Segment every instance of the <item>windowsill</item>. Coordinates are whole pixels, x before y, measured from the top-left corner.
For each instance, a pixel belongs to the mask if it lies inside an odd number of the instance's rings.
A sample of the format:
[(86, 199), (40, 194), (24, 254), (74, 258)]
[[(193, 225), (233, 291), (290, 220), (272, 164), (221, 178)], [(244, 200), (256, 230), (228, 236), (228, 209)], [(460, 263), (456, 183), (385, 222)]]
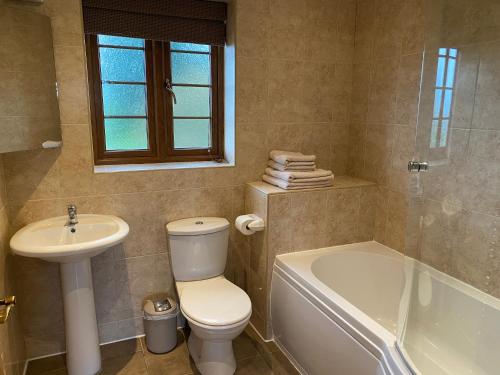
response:
[(132, 164), (110, 165), (102, 165), (94, 166), (94, 173), (106, 173), (127, 172), (144, 171), (167, 170), (197, 169), (214, 168), (221, 168), (234, 167), (234, 164), (227, 161), (220, 162), (220, 163), (212, 161), (200, 161), (196, 162), (177, 162), (165, 163), (143, 164)]

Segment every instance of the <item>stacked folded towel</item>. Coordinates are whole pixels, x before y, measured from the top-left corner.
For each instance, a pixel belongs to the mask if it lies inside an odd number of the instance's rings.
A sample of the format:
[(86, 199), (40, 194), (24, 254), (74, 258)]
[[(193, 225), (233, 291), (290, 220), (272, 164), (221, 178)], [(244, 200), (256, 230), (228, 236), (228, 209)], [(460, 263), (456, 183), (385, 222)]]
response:
[(316, 159), (315, 155), (304, 155), (301, 153), (275, 150), (270, 152), (270, 159), (264, 175), (262, 177), (263, 181), (287, 190), (307, 189), (312, 188), (327, 187), (332, 185), (334, 177), (331, 171), (320, 169), (316, 169), (315, 161)]

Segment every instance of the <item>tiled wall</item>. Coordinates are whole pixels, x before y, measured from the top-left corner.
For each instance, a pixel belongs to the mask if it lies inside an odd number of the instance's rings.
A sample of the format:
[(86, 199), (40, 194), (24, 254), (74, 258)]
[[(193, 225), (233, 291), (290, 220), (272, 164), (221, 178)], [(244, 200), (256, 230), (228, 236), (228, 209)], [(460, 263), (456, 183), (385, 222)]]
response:
[[(413, 191), (420, 193), (412, 200), (412, 219), (422, 217), (420, 245), (415, 256), (427, 263), (500, 299), (500, 127), (499, 123), (500, 81), (500, 28), (496, 23), (500, 5), (495, 1), (485, 0), (464, 3), (442, 0), (426, 8), (426, 43), (428, 51), (424, 69), (422, 90), (426, 99), (421, 101), (419, 132), (417, 145), (420, 155), (431, 162), (431, 170), (414, 181)], [(442, 151), (429, 148), (430, 130), (435, 85), (437, 50), (441, 47), (451, 47), (458, 49), (458, 60), (450, 136), (446, 148)]]
[[(319, 167), (332, 168), (339, 175), (345, 174), (347, 165), (349, 102), (351, 87), (352, 61), (354, 34), (355, 0), (264, 0), (254, 1), (244, 0), (239, 2), (237, 29), (237, 79), (239, 87), (237, 91), (237, 117), (241, 142), (240, 149), (252, 149), (253, 158), (240, 159), (242, 169), (252, 165), (265, 165), (268, 149), (287, 149), (316, 154), (319, 158)], [(247, 174), (245, 182), (258, 180), (260, 168), (257, 175)]]
[(379, 185), (375, 239), (401, 252), (404, 248), (408, 197), (408, 174), (406, 170), (406, 164), (413, 156), (421, 66), (422, 62), (423, 40), (421, 0), (358, 0), (357, 5), (352, 97), (351, 112), (349, 174), (375, 182)]
[(265, 219), (266, 229), (249, 237), (249, 258), (246, 272), (248, 280), (248, 292), (252, 301), (253, 311), (251, 321), (264, 338), (272, 338), (270, 311), (270, 296), (272, 269), (276, 255), (292, 252), (363, 241), (373, 240), (374, 234), (377, 189), (374, 183), (354, 178), (340, 176), (335, 179), (334, 187), (314, 190), (285, 192), (282, 190), (260, 182), (248, 184), (245, 196), (245, 211), (256, 214)]
[[(23, 334), (20, 326), (19, 317), (19, 308), (15, 307), (6, 323), (0, 325), (0, 373), (7, 375), (19, 375), (23, 374), (24, 364), (26, 358), (24, 345)], [(16, 295), (17, 290), (14, 288), (13, 277), (13, 270), (12, 257), (9, 253), (8, 243), (9, 237), (9, 223), (7, 211), (7, 203), (3, 163), (3, 159), (0, 155), (0, 298), (10, 295)]]
[[(500, 187), (498, 105), (500, 86), (500, 30), (496, 25), (494, 15), (500, 9), (494, 1), (469, 2), (409, 0), (358, 0), (357, 4), (350, 142), (349, 174), (378, 182), (379, 186), (375, 239), (396, 249), (400, 250), (495, 296), (500, 297), (500, 243), (498, 237), (500, 226)], [(430, 127), (434, 101), (434, 85), (436, 73), (436, 57), (432, 55), (439, 47), (458, 48), (459, 56), (451, 135), (447, 149), (441, 154), (429, 151)], [(430, 173), (414, 177), (409, 191), (406, 164), (413, 156), (419, 87), (422, 70), (422, 53), (424, 42), (427, 50), (422, 85), (423, 94), (419, 112), (419, 129), (417, 137), (417, 155), (433, 164)], [(405, 250), (405, 232), (409, 204), (410, 208), (408, 237)]]
[[(225, 216), (231, 221), (244, 211), (244, 184), (259, 179), (265, 166), (268, 150), (280, 147), (316, 153), (321, 167), (332, 167), (335, 173), (344, 174), (347, 165), (348, 113), (354, 33), (355, 0), (326, 1), (284, 0), (237, 0), (236, 5), (236, 98), (236, 148), (237, 166), (233, 168), (94, 174), (93, 169), (80, 4), (78, 0), (47, 0), (41, 5), (8, 1), (13, 6), (22, 6), (52, 17), (56, 70), (60, 90), (59, 103), (64, 145), (62, 149), (12, 153), (4, 157), (10, 219), (13, 231), (32, 221), (65, 213), (65, 204), (72, 202), (77, 204), (79, 211), (120, 215), (130, 224), (131, 232), (124, 245), (110, 250), (93, 260), (97, 312), (101, 341), (113, 340), (141, 333), (141, 306), (143, 297), (154, 292), (174, 293), (166, 243), (164, 226), (167, 221), (198, 215)], [(29, 357), (64, 351), (64, 327), (58, 265), (16, 256), (19, 308)], [(227, 275), (247, 289), (244, 269), (249, 254), (240, 244), (246, 240), (232, 230)]]

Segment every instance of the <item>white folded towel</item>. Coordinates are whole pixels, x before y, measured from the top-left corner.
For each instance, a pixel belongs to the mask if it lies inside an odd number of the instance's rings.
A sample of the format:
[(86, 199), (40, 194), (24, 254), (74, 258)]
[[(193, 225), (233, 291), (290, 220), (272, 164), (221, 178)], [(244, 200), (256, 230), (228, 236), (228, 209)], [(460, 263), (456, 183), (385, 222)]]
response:
[(292, 162), (313, 162), (317, 159), (315, 155), (305, 155), (301, 153), (297, 152), (285, 151), (278, 150), (274, 150), (270, 152), (270, 158), (276, 162), (286, 166), (287, 165)]
[(329, 176), (332, 176), (332, 172), (328, 170), (318, 169), (311, 171), (304, 171), (306, 172), (298, 171), (280, 171), (270, 168), (266, 168), (265, 171), (267, 175), (287, 181), (302, 182), (306, 182), (306, 180), (317, 181), (324, 181), (328, 180)]
[(328, 181), (312, 182), (292, 182), (281, 180), (281, 179), (266, 175), (262, 176), (263, 181), (268, 183), (279, 187), (286, 190), (293, 190), (306, 189), (327, 187), (332, 186), (334, 178), (332, 174)]
[(283, 171), (314, 171), (316, 167), (315, 163), (313, 162), (292, 162), (287, 165), (285, 165), (278, 163), (273, 160), (269, 160), (267, 165), (276, 170)]

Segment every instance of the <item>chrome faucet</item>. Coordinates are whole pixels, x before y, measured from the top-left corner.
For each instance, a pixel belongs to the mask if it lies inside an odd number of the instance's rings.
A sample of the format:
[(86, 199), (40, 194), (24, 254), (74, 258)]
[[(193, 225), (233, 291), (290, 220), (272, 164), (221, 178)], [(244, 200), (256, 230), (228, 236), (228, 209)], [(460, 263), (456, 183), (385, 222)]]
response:
[(67, 206), (68, 218), (69, 216), (69, 218), (66, 224), (66, 226), (73, 226), (77, 224), (78, 222), (77, 214), (77, 210), (76, 206), (77, 205), (71, 204)]

